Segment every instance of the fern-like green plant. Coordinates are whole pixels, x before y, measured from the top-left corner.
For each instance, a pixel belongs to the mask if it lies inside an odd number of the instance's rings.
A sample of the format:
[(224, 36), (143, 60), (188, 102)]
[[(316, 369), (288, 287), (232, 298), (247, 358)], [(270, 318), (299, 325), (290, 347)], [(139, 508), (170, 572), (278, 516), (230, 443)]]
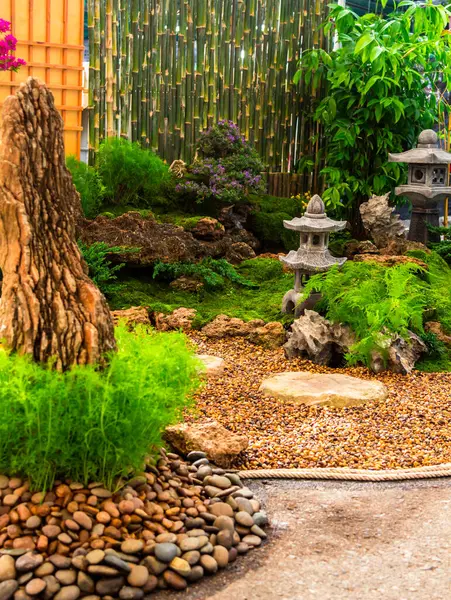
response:
[(339, 322), (350, 327), (356, 335), (357, 341), (350, 350), (347, 360), (352, 364), (359, 362), (369, 365), (372, 353), (376, 351), (385, 357), (390, 339), (395, 333), (407, 339), (409, 330), (419, 333), (423, 333), (423, 313), (427, 304), (425, 289), (425, 284), (417, 275), (425, 270), (416, 264), (408, 263), (389, 268), (373, 263), (348, 262), (342, 269), (335, 267), (326, 273), (313, 276), (306, 285), (304, 292), (304, 299), (312, 292), (321, 292), (322, 298), (319, 307), (330, 321)]
[(258, 286), (241, 276), (227, 260), (223, 259), (214, 259), (207, 257), (198, 263), (186, 262), (166, 263), (159, 261), (154, 265), (153, 278), (172, 281), (182, 276), (194, 277), (203, 282), (206, 288), (212, 290), (224, 287), (226, 280), (244, 287), (254, 288)]
[(107, 257), (112, 254), (123, 253), (124, 249), (120, 247), (110, 247), (104, 242), (96, 242), (88, 247), (83, 241), (78, 241), (78, 245), (84, 259), (88, 265), (89, 275), (92, 280), (102, 292), (106, 296), (118, 292), (122, 286), (117, 283), (117, 273), (123, 268), (124, 263), (113, 265)]

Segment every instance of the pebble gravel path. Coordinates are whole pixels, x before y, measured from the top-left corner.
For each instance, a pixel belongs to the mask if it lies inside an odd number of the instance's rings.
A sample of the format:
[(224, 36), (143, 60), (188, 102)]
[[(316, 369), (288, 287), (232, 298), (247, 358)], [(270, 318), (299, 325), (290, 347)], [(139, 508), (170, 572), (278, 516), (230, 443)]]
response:
[[(249, 436), (249, 446), (236, 466), (243, 469), (327, 467), (346, 467), (372, 469), (407, 468), (451, 462), (451, 373), (435, 374), (415, 372), (408, 376), (386, 373), (376, 377), (388, 387), (389, 393), (387, 400), (369, 403), (363, 406), (343, 409), (308, 407), (264, 397), (258, 392), (262, 380), (278, 372), (304, 370), (321, 373), (332, 372), (329, 367), (321, 367), (302, 359), (286, 360), (283, 349), (269, 350), (256, 346), (243, 339), (209, 340), (198, 335), (193, 337), (199, 352), (225, 358), (225, 368), (223, 376), (209, 379), (197, 397), (197, 415), (214, 418), (231, 431)], [(333, 371), (363, 378), (376, 378), (366, 368), (340, 368)]]

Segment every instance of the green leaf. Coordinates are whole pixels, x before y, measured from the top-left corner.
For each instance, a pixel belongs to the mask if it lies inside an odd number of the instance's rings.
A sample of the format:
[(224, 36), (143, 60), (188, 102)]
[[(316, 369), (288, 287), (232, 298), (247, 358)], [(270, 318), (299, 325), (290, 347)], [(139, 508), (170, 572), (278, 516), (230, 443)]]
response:
[(360, 38), (355, 47), (354, 54), (358, 54), (369, 44), (373, 41), (373, 37), (372, 37), (371, 33), (366, 33)]

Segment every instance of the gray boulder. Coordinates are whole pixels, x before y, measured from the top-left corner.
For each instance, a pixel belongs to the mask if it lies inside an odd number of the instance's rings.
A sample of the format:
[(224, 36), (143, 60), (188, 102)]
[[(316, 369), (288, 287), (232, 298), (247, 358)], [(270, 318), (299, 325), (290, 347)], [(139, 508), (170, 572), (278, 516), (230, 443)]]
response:
[(368, 201), (364, 203), (360, 206), (360, 212), (363, 224), (366, 232), (372, 239), (377, 248), (386, 248), (392, 240), (401, 239), (405, 239), (405, 227), (399, 216), (394, 214), (394, 208), (389, 205), (389, 194), (382, 196), (374, 196)]

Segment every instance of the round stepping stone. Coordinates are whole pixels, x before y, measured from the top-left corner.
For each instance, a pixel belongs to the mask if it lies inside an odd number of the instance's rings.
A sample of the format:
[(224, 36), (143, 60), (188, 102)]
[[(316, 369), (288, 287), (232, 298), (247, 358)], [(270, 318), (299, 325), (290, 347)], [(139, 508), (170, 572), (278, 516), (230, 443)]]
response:
[(389, 394), (385, 385), (380, 382), (372, 380), (365, 380), (341, 374), (319, 374), (307, 372), (284, 372), (264, 380), (260, 387), (260, 391), (265, 396), (273, 397), (283, 401), (289, 401), (310, 406), (325, 406), (339, 408), (357, 406), (373, 401), (385, 400)]
[(208, 377), (218, 377), (222, 375), (224, 371), (225, 366), (225, 362), (222, 358), (210, 355), (199, 355), (199, 354), (195, 357), (202, 362), (205, 368), (206, 369), (201, 371)]

